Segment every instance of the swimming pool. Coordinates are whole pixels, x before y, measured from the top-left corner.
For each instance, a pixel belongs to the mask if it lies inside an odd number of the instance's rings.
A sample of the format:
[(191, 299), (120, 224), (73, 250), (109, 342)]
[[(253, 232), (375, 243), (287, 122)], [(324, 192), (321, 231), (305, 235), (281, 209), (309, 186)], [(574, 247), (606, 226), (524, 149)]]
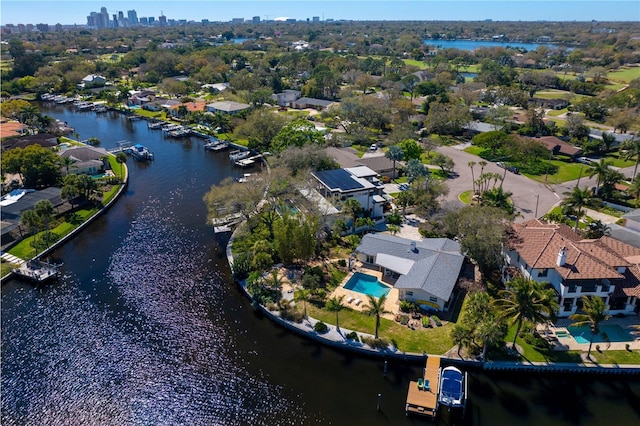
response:
[(344, 286), (345, 289), (379, 298), (380, 297), (389, 293), (390, 287), (383, 284), (378, 281), (377, 277), (359, 272), (355, 272)]
[[(603, 335), (603, 333), (607, 335), (610, 342), (628, 342), (633, 340), (630, 334), (618, 325), (600, 325), (600, 332), (593, 340), (594, 343), (602, 343), (607, 341)], [(571, 326), (567, 328), (570, 333), (577, 343), (589, 343), (591, 338), (590, 326), (583, 326), (579, 327)]]

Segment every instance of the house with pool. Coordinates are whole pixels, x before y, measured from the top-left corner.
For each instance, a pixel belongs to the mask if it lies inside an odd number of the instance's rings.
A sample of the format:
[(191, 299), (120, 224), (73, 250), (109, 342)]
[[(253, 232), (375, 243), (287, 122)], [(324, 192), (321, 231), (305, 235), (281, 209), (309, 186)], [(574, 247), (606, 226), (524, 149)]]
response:
[(398, 299), (415, 302), (428, 310), (447, 311), (452, 301), (451, 297), (463, 266), (464, 256), (460, 251), (460, 244), (448, 238), (430, 238), (419, 241), (415, 241), (386, 234), (367, 234), (362, 239), (354, 254), (365, 268), (381, 272), (382, 282), (389, 285), (398, 290)]
[(620, 314), (631, 315), (639, 311), (638, 299), (640, 295), (640, 249), (605, 235), (598, 239), (584, 239), (565, 224), (552, 224), (535, 219), (524, 223), (512, 225), (508, 242), (503, 251), (505, 266), (503, 270), (503, 279), (508, 280), (518, 271), (527, 278), (542, 282), (548, 282), (556, 290), (560, 307), (557, 317), (567, 317), (582, 309), (582, 296), (598, 296), (604, 300), (609, 314)]

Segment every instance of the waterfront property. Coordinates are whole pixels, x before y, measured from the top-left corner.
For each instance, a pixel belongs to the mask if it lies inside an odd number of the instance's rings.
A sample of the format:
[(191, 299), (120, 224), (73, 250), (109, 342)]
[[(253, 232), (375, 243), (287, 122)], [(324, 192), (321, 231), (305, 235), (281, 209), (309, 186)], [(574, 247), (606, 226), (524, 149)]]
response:
[(414, 302), (427, 309), (442, 311), (449, 308), (452, 293), (460, 273), (464, 259), (458, 243), (452, 240), (444, 238), (430, 238), (418, 242), (386, 234), (367, 234), (362, 239), (355, 252), (357, 258), (365, 267), (382, 272), (382, 281), (392, 286), (399, 291), (398, 300), (405, 300)]
[(439, 378), (441, 358), (437, 356), (430, 355), (427, 359), (423, 375), (415, 381), (410, 381), (405, 408), (406, 414), (416, 414), (435, 418), (437, 413), (438, 406)]
[(624, 314), (631, 315), (637, 312), (640, 293), (640, 249), (607, 236), (594, 240), (584, 240), (565, 224), (551, 224), (536, 219), (520, 224), (513, 224), (509, 242), (503, 253), (506, 265), (504, 278), (509, 279), (515, 269), (528, 278), (541, 282), (549, 282), (558, 294), (560, 309), (557, 317), (567, 317), (577, 312), (582, 306), (581, 296), (595, 296), (603, 298), (606, 305), (608, 314)]
[(84, 145), (80, 146), (71, 146), (58, 152), (61, 158), (67, 158), (71, 159), (72, 163), (68, 170), (65, 166), (61, 168), (63, 175), (68, 173), (77, 174), (85, 174), (92, 175), (104, 173), (109, 161), (103, 160), (109, 154), (107, 150), (102, 148)]
[(389, 293), (391, 287), (383, 284), (378, 281), (377, 277), (359, 272), (357, 272), (352, 275), (344, 286), (344, 289), (379, 298), (380, 297)]

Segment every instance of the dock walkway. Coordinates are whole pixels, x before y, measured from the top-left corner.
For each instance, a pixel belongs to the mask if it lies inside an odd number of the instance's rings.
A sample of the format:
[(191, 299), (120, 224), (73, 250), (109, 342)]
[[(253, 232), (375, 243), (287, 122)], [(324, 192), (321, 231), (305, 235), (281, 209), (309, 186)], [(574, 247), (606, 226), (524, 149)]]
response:
[(424, 389), (419, 389), (417, 381), (410, 381), (409, 386), (406, 404), (406, 414), (417, 414), (434, 418), (436, 415), (438, 406), (437, 401), (439, 382), (439, 376), (441, 357), (430, 355), (427, 360), (423, 378), (424, 384)]

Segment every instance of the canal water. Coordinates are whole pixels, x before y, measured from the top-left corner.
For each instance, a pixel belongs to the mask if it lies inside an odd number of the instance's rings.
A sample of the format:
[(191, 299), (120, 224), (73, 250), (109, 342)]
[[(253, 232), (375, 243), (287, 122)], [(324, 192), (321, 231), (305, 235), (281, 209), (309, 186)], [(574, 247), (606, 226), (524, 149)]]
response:
[[(106, 149), (123, 140), (143, 144), (155, 153), (155, 161), (147, 163), (128, 162), (131, 180), (127, 193), (103, 216), (52, 255), (54, 260), (64, 262), (62, 281), (39, 287), (15, 280), (2, 285), (1, 421), (2, 425), (57, 425), (80, 424), (137, 425), (376, 425), (430, 424), (426, 420), (403, 415), (408, 382), (420, 376), (423, 365), (390, 361), (386, 376), (381, 360), (363, 358), (327, 348), (284, 330), (253, 311), (232, 281), (224, 252), (225, 239), (215, 236), (206, 221), (206, 210), (202, 198), (209, 187), (228, 177), (238, 177), (247, 171), (234, 168), (225, 153), (205, 152), (201, 138), (167, 139), (160, 131), (147, 129), (145, 121), (130, 121), (114, 113), (75, 112), (70, 106), (41, 105), (42, 111), (75, 127), (81, 138), (98, 137)], [(640, 424), (640, 382), (623, 377), (585, 377), (471, 372), (468, 424), (489, 425)], [(376, 408), (379, 393), (382, 397), (380, 411)]]

